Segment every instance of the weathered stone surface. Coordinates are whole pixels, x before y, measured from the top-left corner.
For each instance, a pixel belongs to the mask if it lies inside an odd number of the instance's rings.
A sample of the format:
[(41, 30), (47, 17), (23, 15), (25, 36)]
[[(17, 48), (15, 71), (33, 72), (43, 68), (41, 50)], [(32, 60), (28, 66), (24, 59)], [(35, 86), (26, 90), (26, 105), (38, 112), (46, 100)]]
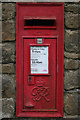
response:
[(0, 98), (0, 120), (2, 119), (2, 98)]
[[(17, 0), (19, 1), (15, 0), (0, 0), (2, 2), (75, 2), (76, 5), (79, 1), (80, 0), (66, 0), (68, 1), (64, 0), (55, 0), (57, 1), (53, 0)], [(76, 4), (76, 2), (77, 2), (77, 3)]]
[(78, 14), (66, 13), (65, 14), (65, 25), (67, 28), (76, 29), (79, 27), (80, 27), (79, 24), (79, 20), (78, 19), (79, 15)]
[(79, 108), (80, 104), (80, 92), (78, 95), (78, 113), (80, 117), (80, 106)]
[(68, 115), (66, 114), (65, 113), (64, 118), (66, 118), (66, 120), (79, 120), (79, 116), (77, 115)]
[(16, 48), (15, 43), (3, 43), (2, 46), (2, 62), (4, 63), (15, 62), (16, 60), (16, 54), (15, 56)]
[[(79, 12), (78, 19), (78, 25), (80, 29), (80, 15), (80, 14)], [(80, 35), (80, 30), (79, 31), (79, 37)], [(80, 13), (80, 8), (79, 7), (79, 11)]]
[(11, 63), (7, 64), (2, 64), (2, 73), (5, 74), (11, 74), (16, 73), (16, 68), (15, 64)]
[(0, 42), (2, 42), (2, 3), (0, 3)]
[[(0, 73), (0, 99), (2, 99), (2, 75)], [(0, 100), (0, 102), (1, 102), (1, 101)]]
[(64, 51), (64, 56), (67, 58), (78, 59), (79, 58), (80, 60), (80, 54), (73, 53), (65, 52)]
[(16, 6), (16, 4), (14, 3), (3, 3), (2, 6), (2, 20), (7, 20), (15, 18)]
[(2, 44), (0, 44), (0, 63), (2, 63)]
[(69, 115), (78, 115), (78, 93), (74, 92), (76, 93), (66, 93), (64, 99), (64, 108), (65, 112)]
[(78, 81), (80, 77), (79, 75), (79, 71), (78, 70), (74, 71), (68, 70), (70, 71), (66, 71), (65, 73), (64, 80), (64, 89), (68, 90), (72, 89), (76, 89), (76, 88), (80, 87), (80, 82)]
[(16, 26), (14, 21), (12, 20), (8, 21), (3, 21), (2, 24), (2, 41), (14, 41), (15, 39), (15, 33), (16, 29), (15, 31), (16, 27), (14, 26)]
[(13, 118), (14, 112), (15, 111), (14, 108), (14, 99), (12, 98), (4, 98), (2, 101), (2, 118)]
[(79, 52), (80, 51), (79, 46), (79, 40), (78, 35), (78, 31), (74, 31), (66, 30), (65, 33), (65, 50), (71, 52)]
[(2, 74), (2, 64), (0, 64), (0, 74)]
[(3, 74), (2, 77), (2, 97), (5, 98), (11, 98), (9, 97), (14, 98), (15, 98), (16, 94), (16, 89), (15, 91), (16, 85), (16, 76), (14, 75)]
[(77, 60), (69, 59), (65, 59), (65, 69), (71, 69), (69, 70), (74, 69), (78, 69), (79, 67), (79, 61)]
[(78, 4), (68, 4), (64, 6), (66, 12), (70, 12), (78, 14), (79, 12), (80, 14), (79, 8), (80, 10), (80, 5)]
[(2, 19), (2, 3), (0, 3), (0, 22)]
[(0, 44), (2, 41), (2, 21), (0, 21)]

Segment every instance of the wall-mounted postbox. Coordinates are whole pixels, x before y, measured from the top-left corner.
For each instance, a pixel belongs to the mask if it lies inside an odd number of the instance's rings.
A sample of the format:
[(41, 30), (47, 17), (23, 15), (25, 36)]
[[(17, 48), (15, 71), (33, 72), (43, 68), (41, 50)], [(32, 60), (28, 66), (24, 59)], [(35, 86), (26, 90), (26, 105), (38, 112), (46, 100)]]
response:
[(16, 109), (17, 117), (62, 117), (63, 115), (63, 55), (63, 51), (64, 41), (63, 43), (64, 35), (64, 7), (63, 3), (17, 3), (17, 14), (16, 21), (17, 19), (16, 28), (16, 37), (17, 41), (16, 46), (16, 61), (17, 65), (16, 69), (17, 75), (17, 84)]

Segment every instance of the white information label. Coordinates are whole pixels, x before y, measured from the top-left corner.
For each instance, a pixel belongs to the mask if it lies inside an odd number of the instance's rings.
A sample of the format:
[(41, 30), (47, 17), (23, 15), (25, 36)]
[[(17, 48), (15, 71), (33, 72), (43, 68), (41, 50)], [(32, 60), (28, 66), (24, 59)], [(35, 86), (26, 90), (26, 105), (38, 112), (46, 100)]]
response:
[(31, 57), (31, 74), (48, 74), (48, 46), (32, 46), (30, 47)]

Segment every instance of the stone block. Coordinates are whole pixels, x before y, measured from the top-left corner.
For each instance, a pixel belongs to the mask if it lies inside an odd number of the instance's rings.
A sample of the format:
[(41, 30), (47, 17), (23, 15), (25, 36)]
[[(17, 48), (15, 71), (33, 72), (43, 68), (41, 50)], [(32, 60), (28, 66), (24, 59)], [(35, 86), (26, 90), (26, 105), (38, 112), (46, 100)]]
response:
[(0, 63), (2, 63), (2, 44), (0, 44)]
[(2, 21), (0, 21), (0, 44), (2, 41)]
[(0, 74), (2, 74), (2, 64), (0, 64)]
[(16, 47), (15, 43), (3, 43), (2, 46), (2, 63), (16, 62), (16, 54), (15, 56), (16, 51)]
[(2, 77), (2, 97), (5, 98), (15, 98), (16, 94), (16, 88), (15, 90), (16, 86), (16, 76), (14, 75), (3, 74)]
[(0, 120), (2, 120), (2, 100), (0, 100)]
[(65, 69), (69, 70), (67, 69), (71, 70), (74, 69), (72, 70), (77, 69), (79, 68), (79, 61), (77, 60), (69, 59), (65, 59)]
[(3, 3), (2, 6), (2, 20), (6, 20), (15, 19), (16, 15), (15, 12), (16, 14), (16, 3)]
[(64, 77), (64, 89), (67, 90), (76, 89), (80, 87), (80, 83), (79, 80), (80, 76), (79, 75), (79, 71), (78, 70), (74, 71), (71, 70), (67, 71), (66, 70)]
[(69, 115), (74, 115), (72, 116), (77, 115), (78, 115), (78, 93), (76, 91), (75, 93), (73, 92), (71, 93), (66, 93), (64, 99), (64, 109), (66, 114)]
[(3, 43), (5, 41), (14, 41), (15, 40), (15, 36), (16, 26), (14, 21), (12, 20), (8, 21), (3, 21), (2, 24), (2, 39)]
[(80, 54), (73, 53), (65, 52), (64, 53), (65, 58), (78, 59), (79, 58), (80, 60)]
[(78, 114), (80, 117), (80, 106), (79, 108), (80, 104), (80, 92), (78, 95)]
[(15, 64), (11, 63), (7, 64), (2, 64), (2, 73), (5, 74), (12, 74), (16, 73), (16, 68)]
[(80, 13), (79, 8), (80, 10), (80, 5), (78, 4), (67, 4), (64, 6), (65, 12), (71, 12), (75, 14), (76, 14)]
[(64, 120), (66, 119), (67, 120), (79, 120), (79, 116), (77, 115), (69, 115), (65, 114), (64, 116)]
[(2, 21), (2, 3), (0, 3), (0, 21)]
[(14, 106), (15, 108), (14, 99), (12, 98), (3, 98), (2, 101), (2, 118), (13, 118), (15, 109)]
[[(0, 99), (2, 99), (2, 75), (0, 73)], [(0, 102), (1, 102), (1, 101), (0, 100)]]
[(78, 29), (80, 27), (79, 24), (79, 18), (78, 20), (79, 16), (78, 14), (67, 13), (66, 11), (65, 16), (65, 25), (67, 28), (74, 29)]
[(80, 51), (79, 46), (79, 40), (78, 31), (74, 31), (66, 30), (65, 33), (65, 50), (68, 52), (73, 52), (78, 53)]

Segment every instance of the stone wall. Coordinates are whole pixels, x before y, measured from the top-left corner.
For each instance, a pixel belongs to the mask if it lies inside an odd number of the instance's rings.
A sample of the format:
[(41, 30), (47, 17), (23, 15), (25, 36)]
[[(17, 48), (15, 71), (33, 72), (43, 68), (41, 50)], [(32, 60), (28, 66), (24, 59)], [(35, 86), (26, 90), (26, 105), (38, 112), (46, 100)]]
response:
[[(80, 85), (78, 79), (79, 81), (79, 68), (80, 56), (79, 51), (80, 53), (79, 45), (79, 41), (80, 35), (79, 37), (80, 23), (79, 25), (80, 10), (79, 12), (80, 7), (79, 3), (64, 3), (64, 21), (65, 19), (64, 26), (65, 31), (64, 34), (64, 118), (78, 118), (78, 116), (80, 113), (80, 109), (78, 106), (79, 102), (80, 103), (79, 99), (80, 95)], [(2, 6), (2, 74), (2, 104), (3, 102), (2, 108), (2, 112), (3, 118), (16, 118), (16, 3), (3, 3)], [(39, 118), (28, 118), (30, 120), (38, 120)], [(49, 119), (52, 120), (52, 118), (45, 118), (45, 120)], [(0, 64), (1, 62), (1, 57), (0, 59)], [(43, 119), (42, 117), (40, 120)], [(1, 47), (1, 42), (0, 45)]]
[(80, 54), (79, 43), (79, 37), (80, 39), (79, 32), (80, 26), (79, 21), (80, 13), (79, 8), (80, 10), (80, 6), (79, 4), (69, 3), (65, 3), (65, 14), (64, 12), (65, 16), (65, 28), (64, 47), (65, 45), (64, 50), (64, 116), (67, 117), (73, 116), (75, 117), (80, 114), (80, 110), (78, 108), (79, 99), (77, 98), (79, 97), (78, 93), (80, 86), (78, 79), (79, 81), (79, 64), (80, 56), (79, 52)]
[(3, 72), (2, 77), (2, 99), (3, 97), (2, 101), (3, 105), (2, 106), (2, 114), (3, 118), (11, 118), (15, 117), (15, 106), (16, 90), (16, 3), (3, 3), (2, 6), (2, 74)]

